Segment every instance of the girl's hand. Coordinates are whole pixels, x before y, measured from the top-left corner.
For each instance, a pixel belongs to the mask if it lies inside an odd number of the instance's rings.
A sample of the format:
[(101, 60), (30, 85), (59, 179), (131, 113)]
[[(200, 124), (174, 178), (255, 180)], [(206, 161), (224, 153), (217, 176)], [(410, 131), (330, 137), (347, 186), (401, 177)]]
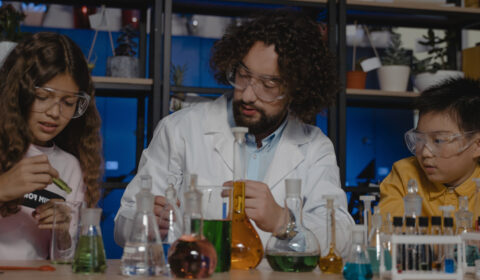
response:
[(67, 205), (57, 204), (55, 213), (54, 212), (54, 201), (64, 201), (60, 199), (52, 199), (48, 201), (48, 202), (37, 207), (33, 213), (32, 211), (32, 215), (38, 222), (38, 229), (53, 229), (54, 225), (53, 226), (54, 214), (55, 214), (55, 229), (68, 231), (70, 226), (71, 216), (71, 209)]
[(35, 157), (24, 158), (14, 165), (14, 166), (4, 173), (0, 175), (0, 203), (9, 201), (20, 198), (24, 195), (38, 189), (43, 189), (52, 182), (52, 178), (59, 176), (58, 172), (50, 164), (46, 155), (33, 156)]
[[(54, 205), (54, 201), (64, 201), (60, 199), (51, 199), (46, 203), (37, 207), (33, 213), (32, 211), (32, 215), (38, 222), (38, 229), (52, 229), (56, 231), (56, 239), (55, 243), (58, 249), (65, 250), (71, 247), (72, 243), (69, 231), (70, 227), (71, 217), (71, 210), (68, 205), (60, 204)], [(55, 225), (52, 223), (55, 219)]]

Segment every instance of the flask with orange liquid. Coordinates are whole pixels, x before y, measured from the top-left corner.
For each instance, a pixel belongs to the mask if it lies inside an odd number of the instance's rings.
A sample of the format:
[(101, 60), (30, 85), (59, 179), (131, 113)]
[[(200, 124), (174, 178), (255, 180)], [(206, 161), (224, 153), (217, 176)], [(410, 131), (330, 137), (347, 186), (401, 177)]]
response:
[(245, 157), (245, 134), (249, 129), (245, 127), (235, 127), (231, 129), (235, 137), (234, 146), (233, 169), (234, 179), (234, 199), (232, 223), (232, 238), (231, 269), (251, 269), (256, 267), (261, 261), (264, 253), (262, 243), (260, 237), (251, 223), (245, 212), (245, 181)]

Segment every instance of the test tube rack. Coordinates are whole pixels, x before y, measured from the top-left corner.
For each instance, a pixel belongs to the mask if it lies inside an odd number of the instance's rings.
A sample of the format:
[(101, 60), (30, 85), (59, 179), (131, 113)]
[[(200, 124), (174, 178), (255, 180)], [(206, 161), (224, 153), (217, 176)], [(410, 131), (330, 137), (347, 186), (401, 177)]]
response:
[[(390, 237), (392, 248), (392, 268), (391, 272), (385, 272), (383, 260), (380, 265), (381, 277), (387, 276), (391, 273), (391, 280), (416, 279), (433, 279), (437, 280), (442, 279), (461, 280), (463, 278), (466, 265), (465, 258), (465, 245), (461, 236), (461, 235), (448, 236), (426, 235), (391, 235)], [(457, 245), (457, 252), (456, 256), (457, 268), (455, 273), (451, 273), (432, 271), (403, 271), (399, 273), (396, 268), (397, 250), (397, 244), (434, 244)]]
[[(463, 251), (466, 255), (467, 250), (467, 246), (470, 241), (475, 241), (477, 246), (480, 244), (480, 233), (476, 232), (468, 232), (466, 233), (462, 233), (460, 236), (463, 242), (462, 243)], [(467, 262), (466, 261), (467, 259), (465, 255), (464, 271), (467, 273), (475, 274), (475, 267), (473, 266), (468, 266)]]

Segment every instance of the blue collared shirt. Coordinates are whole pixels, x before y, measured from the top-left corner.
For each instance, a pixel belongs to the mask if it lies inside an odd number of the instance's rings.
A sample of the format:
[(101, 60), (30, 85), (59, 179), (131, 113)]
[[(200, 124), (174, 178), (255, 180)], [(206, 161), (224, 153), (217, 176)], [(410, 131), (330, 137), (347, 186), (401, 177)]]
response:
[[(247, 166), (247, 180), (263, 181), (269, 166), (273, 158), (277, 147), (287, 122), (287, 117), (273, 133), (263, 139), (262, 140), (262, 146), (258, 149), (254, 135), (247, 133), (246, 138)], [(233, 97), (227, 103), (227, 109), (228, 121), (231, 128), (236, 126), (233, 114)]]

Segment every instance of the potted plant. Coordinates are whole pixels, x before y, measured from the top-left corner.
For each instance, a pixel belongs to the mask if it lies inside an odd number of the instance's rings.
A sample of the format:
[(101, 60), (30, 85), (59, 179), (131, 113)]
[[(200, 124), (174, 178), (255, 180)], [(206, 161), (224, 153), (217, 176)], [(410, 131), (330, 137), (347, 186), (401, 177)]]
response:
[[(187, 64), (182, 65), (178, 65), (172, 64), (171, 69), (171, 75), (172, 85), (175, 86), (179, 87), (183, 85), (185, 74), (187, 70)], [(180, 110), (182, 107), (182, 102), (185, 101), (185, 93), (181, 92), (183, 93), (176, 93), (172, 95), (170, 106), (170, 111), (174, 112), (175, 111)]]
[(122, 28), (120, 35), (117, 40), (117, 46), (115, 49), (113, 57), (107, 57), (107, 68), (106, 75), (114, 77), (122, 77), (133, 78), (139, 76), (138, 65), (138, 61), (137, 57), (135, 57), (138, 44), (133, 40), (138, 37), (138, 32), (134, 29), (132, 25), (128, 24)]
[(348, 88), (359, 89), (365, 89), (366, 85), (366, 80), (367, 72), (364, 72), (362, 68), (361, 63), (365, 58), (363, 57), (359, 59), (354, 63), (351, 71), (347, 71), (347, 75), (346, 80), (347, 78), (347, 83), (346, 87)]
[(436, 35), (432, 29), (428, 29), (427, 35), (422, 36), (423, 40), (418, 43), (429, 48), (428, 52), (429, 56), (427, 58), (420, 60), (414, 57), (413, 69), (412, 69), (415, 75), (414, 81), (414, 85), (417, 90), (422, 91), (435, 84), (445, 79), (457, 77), (463, 77), (463, 72), (454, 69), (448, 59), (447, 52), (448, 44), (455, 39), (453, 34), (447, 31), (444, 37), (442, 38)]
[(388, 47), (385, 50), (385, 54), (381, 57), (382, 65), (377, 71), (380, 86), (381, 90), (390, 91), (406, 91), (410, 73), (410, 66), (411, 59), (406, 49), (402, 48), (401, 35), (393, 31), (391, 31), (391, 40)]
[(23, 34), (20, 29), (20, 25), (21, 21), (26, 17), (22, 12), (16, 10), (11, 4), (7, 4), (0, 7), (0, 65), (2, 65), (4, 59), (12, 49), (16, 46), (16, 42), (17, 42), (22, 38)]

